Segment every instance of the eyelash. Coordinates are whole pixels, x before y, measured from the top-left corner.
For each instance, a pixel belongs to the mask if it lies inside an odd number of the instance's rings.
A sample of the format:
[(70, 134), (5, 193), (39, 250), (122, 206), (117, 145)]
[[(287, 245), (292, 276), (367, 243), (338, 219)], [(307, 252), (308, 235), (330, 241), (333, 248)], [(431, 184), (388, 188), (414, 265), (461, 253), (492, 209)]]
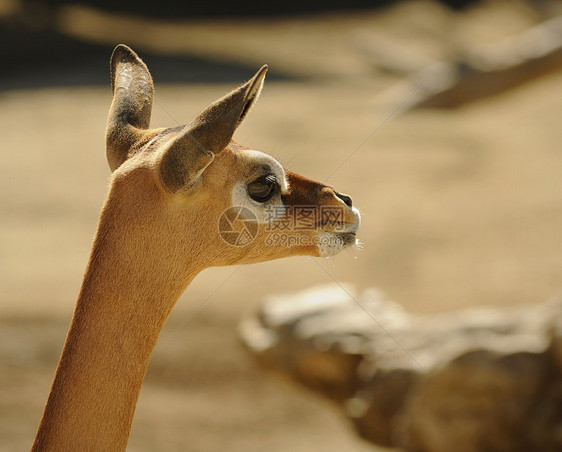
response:
[(272, 174), (267, 174), (269, 175), (262, 176), (251, 182), (247, 185), (248, 194), (253, 200), (260, 203), (264, 203), (268, 201), (278, 190), (279, 185), (277, 181), (276, 176)]

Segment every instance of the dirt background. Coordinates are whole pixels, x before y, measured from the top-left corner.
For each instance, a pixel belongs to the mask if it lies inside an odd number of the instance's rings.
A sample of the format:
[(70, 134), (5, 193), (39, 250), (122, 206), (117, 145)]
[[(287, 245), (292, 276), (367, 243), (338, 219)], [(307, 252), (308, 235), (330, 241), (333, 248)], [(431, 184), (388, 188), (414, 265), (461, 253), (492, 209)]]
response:
[[(111, 98), (108, 80), (98, 83), (88, 65), (106, 72), (111, 46), (126, 41), (145, 57), (157, 84), (152, 126), (186, 123), (205, 106), (253, 74), (266, 61), (272, 70), (259, 102), (235, 136), (239, 142), (274, 155), (290, 170), (323, 181), (339, 167), (329, 182), (352, 197), (364, 216), (360, 236), (362, 249), (351, 250), (324, 263), (334, 279), (364, 288), (377, 286), (411, 311), (432, 312), (472, 305), (509, 305), (540, 302), (562, 291), (562, 126), (562, 73), (551, 73), (512, 91), (454, 110), (417, 110), (392, 117), (366, 144), (345, 161), (405, 98), (388, 95), (399, 80), (378, 70), (364, 52), (364, 42), (382, 38), (428, 60), (443, 58), (454, 49), (496, 42), (536, 23), (540, 19), (519, 2), (488, 2), (457, 14), (431, 2), (406, 3), (385, 10), (321, 14), (292, 18), (157, 21), (104, 14), (86, 8), (66, 7), (57, 18), (64, 34), (104, 48), (85, 62), (71, 54), (42, 78), (42, 63), (29, 59), (30, 71), (5, 78), (0, 97), (1, 150), (0, 179), (0, 451), (29, 450), (45, 402), (77, 294), (109, 178), (104, 149), (104, 127)], [(139, 401), (128, 451), (176, 450), (363, 451), (374, 449), (359, 439), (329, 404), (259, 370), (238, 343), (236, 329), (240, 317), (252, 311), (267, 294), (294, 291), (331, 281), (312, 259), (295, 258), (242, 268), (217, 291), (234, 269), (218, 268), (203, 271), (180, 300), (160, 338), (169, 340), (153, 357)], [(188, 84), (169, 76), (179, 54), (178, 71), (194, 66), (197, 76)], [(170, 337), (175, 328), (209, 295), (205, 307)]]

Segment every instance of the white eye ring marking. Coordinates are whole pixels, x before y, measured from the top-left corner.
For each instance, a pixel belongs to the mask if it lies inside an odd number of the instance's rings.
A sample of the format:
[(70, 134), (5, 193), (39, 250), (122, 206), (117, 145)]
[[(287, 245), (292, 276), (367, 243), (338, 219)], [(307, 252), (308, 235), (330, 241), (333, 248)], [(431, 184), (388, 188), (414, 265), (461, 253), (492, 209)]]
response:
[(270, 166), (272, 172), (275, 176), (280, 186), (282, 195), (288, 193), (288, 184), (284, 170), (281, 164), (277, 160), (270, 156), (259, 151), (253, 150), (245, 150), (244, 152), (251, 160), (257, 164), (262, 164)]
[[(267, 211), (274, 206), (281, 206), (283, 205), (278, 194), (274, 195), (269, 201), (262, 203), (255, 201), (249, 196), (247, 189), (247, 181), (237, 181), (234, 185), (231, 197), (231, 206), (242, 206), (251, 210), (256, 216), (259, 223), (265, 223), (269, 221)], [(280, 163), (272, 157), (259, 151), (253, 150), (245, 150), (244, 152), (252, 163), (256, 165), (268, 165), (275, 176), (278, 183), (283, 194), (288, 192), (288, 186), (285, 173)]]

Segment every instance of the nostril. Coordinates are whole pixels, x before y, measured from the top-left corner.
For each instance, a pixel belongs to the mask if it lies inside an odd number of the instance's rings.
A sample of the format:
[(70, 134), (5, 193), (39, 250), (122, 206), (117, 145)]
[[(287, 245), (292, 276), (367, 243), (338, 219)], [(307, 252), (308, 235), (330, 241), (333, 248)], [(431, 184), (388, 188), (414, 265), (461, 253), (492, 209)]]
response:
[(352, 207), (352, 199), (350, 196), (336, 192), (335, 191), (335, 195), (344, 202), (347, 206)]

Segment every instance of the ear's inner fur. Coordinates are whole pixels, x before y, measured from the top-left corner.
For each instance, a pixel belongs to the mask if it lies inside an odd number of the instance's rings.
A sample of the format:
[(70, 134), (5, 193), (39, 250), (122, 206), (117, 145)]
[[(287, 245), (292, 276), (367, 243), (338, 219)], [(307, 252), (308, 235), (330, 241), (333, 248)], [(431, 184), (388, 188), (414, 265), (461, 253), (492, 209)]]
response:
[(150, 122), (153, 98), (153, 85), (152, 78), (146, 66), (138, 56), (128, 46), (120, 45), (115, 48), (110, 63), (113, 94), (113, 101), (109, 113), (106, 136), (106, 151), (108, 162), (112, 171), (118, 168), (128, 157), (130, 152), (144, 135), (143, 131), (149, 128)]

